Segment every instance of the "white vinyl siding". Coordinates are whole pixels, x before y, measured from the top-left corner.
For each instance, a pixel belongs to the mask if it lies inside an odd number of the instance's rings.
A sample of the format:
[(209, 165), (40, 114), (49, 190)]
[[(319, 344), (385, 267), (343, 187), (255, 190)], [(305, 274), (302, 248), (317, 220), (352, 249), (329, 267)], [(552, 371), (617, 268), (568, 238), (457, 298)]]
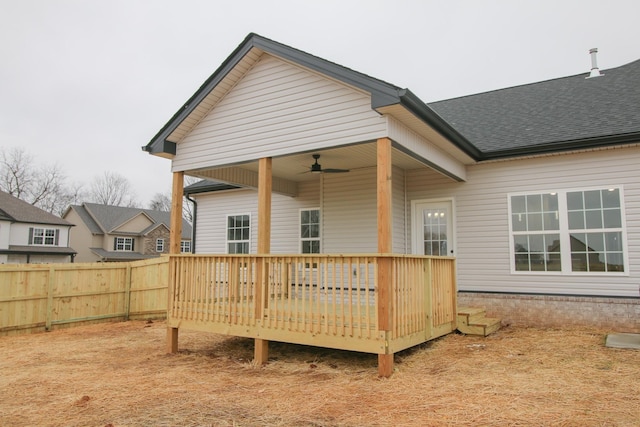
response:
[(323, 253), (377, 253), (377, 210), (376, 167), (350, 171), (344, 174), (323, 174), (323, 202), (322, 206), (323, 222)]
[[(639, 280), (636, 276), (640, 268), (640, 183), (636, 166), (640, 163), (640, 150), (635, 147), (489, 163), (467, 167), (467, 183), (456, 183), (433, 171), (407, 171), (408, 199), (444, 198), (453, 197), (456, 209), (456, 252), (459, 290), (470, 291), (618, 296), (637, 297)], [(629, 275), (599, 276), (580, 275), (512, 274), (511, 265), (508, 193), (534, 193), (545, 189), (562, 188), (572, 189), (601, 188), (609, 186), (623, 188), (629, 256)]]
[(265, 54), (225, 97), (177, 145), (177, 152), (172, 164), (173, 171), (177, 171), (244, 162), (267, 156), (277, 156), (300, 151), (302, 146), (306, 151), (377, 139), (386, 135), (386, 119), (371, 109), (370, 95), (310, 71)]
[(393, 223), (392, 227), (393, 239), (393, 253), (409, 253), (411, 238), (407, 228), (407, 214), (405, 192), (405, 173), (402, 169), (394, 167), (392, 171), (392, 188), (393, 210)]
[[(226, 253), (226, 215), (235, 212), (249, 212), (252, 218), (251, 231), (251, 236), (257, 236), (258, 209), (257, 202), (257, 191), (246, 189), (194, 195), (197, 199), (198, 205), (196, 236), (196, 250), (198, 254), (211, 253)], [(299, 233), (298, 229), (300, 209), (317, 207), (319, 203), (319, 181), (314, 181), (300, 183), (299, 196), (294, 198), (276, 194), (272, 194), (272, 206), (271, 253), (289, 254), (299, 253)], [(257, 253), (257, 240), (252, 238), (250, 253)]]

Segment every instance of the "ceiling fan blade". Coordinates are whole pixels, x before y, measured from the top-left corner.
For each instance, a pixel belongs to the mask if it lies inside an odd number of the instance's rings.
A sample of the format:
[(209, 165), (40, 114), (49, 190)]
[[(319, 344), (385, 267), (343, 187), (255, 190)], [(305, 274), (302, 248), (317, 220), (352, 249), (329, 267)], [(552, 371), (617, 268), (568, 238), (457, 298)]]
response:
[(309, 171), (302, 173), (343, 173), (350, 171), (347, 169), (325, 168), (327, 169), (322, 168), (318, 161), (320, 157), (320, 154), (313, 154), (314, 163), (309, 167)]
[(325, 168), (327, 169), (322, 169), (322, 172), (325, 173), (345, 173), (350, 171), (347, 169), (341, 169), (329, 168)]

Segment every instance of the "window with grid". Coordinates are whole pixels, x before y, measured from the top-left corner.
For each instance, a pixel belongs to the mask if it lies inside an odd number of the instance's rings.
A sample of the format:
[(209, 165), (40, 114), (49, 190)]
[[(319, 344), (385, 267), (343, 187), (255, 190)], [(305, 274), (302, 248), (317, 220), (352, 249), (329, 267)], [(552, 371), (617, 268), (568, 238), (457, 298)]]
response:
[(133, 238), (129, 237), (115, 237), (114, 240), (114, 250), (117, 251), (133, 251), (134, 249), (134, 242)]
[(513, 195), (509, 197), (513, 270), (517, 272), (557, 272), (561, 273), (600, 272), (625, 272), (625, 255), (622, 201), (620, 188), (574, 190), (522, 195)]
[(624, 271), (624, 254), (622, 242), (623, 231), (619, 189), (605, 189), (601, 190), (575, 191), (567, 193), (568, 224), (570, 240), (571, 264), (572, 271), (605, 272), (619, 272)]
[(159, 238), (157, 239), (156, 240), (156, 252), (162, 253), (164, 250), (164, 239), (160, 238)]
[(558, 193), (548, 193), (546, 194), (538, 194), (515, 196), (511, 196), (511, 218), (515, 258), (515, 271), (561, 271), (560, 256), (560, 247)]
[(250, 215), (246, 214), (241, 215), (229, 215), (227, 218), (227, 252), (230, 254), (248, 254), (250, 246)]
[(43, 228), (29, 228), (29, 245), (53, 246), (57, 246), (59, 238), (59, 229)]
[(182, 239), (180, 249), (181, 253), (190, 253), (191, 251), (191, 241), (183, 240)]
[(320, 253), (320, 209), (308, 209), (300, 211), (300, 239), (301, 253), (306, 254), (315, 254)]

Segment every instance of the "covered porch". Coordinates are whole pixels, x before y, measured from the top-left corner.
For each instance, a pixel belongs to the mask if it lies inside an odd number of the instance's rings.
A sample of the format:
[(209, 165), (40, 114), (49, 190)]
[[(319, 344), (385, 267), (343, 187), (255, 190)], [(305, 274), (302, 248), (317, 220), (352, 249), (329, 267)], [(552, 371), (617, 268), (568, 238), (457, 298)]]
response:
[[(184, 327), (255, 338), (255, 362), (266, 363), (268, 356), (268, 341), (273, 340), (377, 353), (380, 376), (392, 375), (394, 352), (456, 330), (456, 267), (453, 255), (453, 201), (448, 199), (447, 226), (439, 224), (428, 230), (412, 218), (413, 200), (407, 189), (406, 172), (423, 169), (434, 170), (440, 183), (457, 183), (466, 180), (466, 165), (474, 162), (479, 151), (411, 92), (251, 33), (144, 148), (145, 152), (172, 160), (173, 178), (168, 350), (177, 352), (179, 328)], [(196, 245), (196, 255), (179, 255), (184, 174), (235, 186), (245, 192), (219, 196), (227, 202), (227, 212), (208, 210), (218, 215), (242, 213), (256, 233), (242, 243), (242, 255), (219, 255), (239, 252), (225, 243), (225, 231), (217, 224), (209, 223), (207, 256)], [(322, 235), (311, 252), (299, 245), (298, 209), (313, 209), (322, 214)], [(237, 212), (237, 204), (250, 198), (256, 204)], [(427, 257), (425, 248), (434, 246), (439, 250)], [(275, 224), (272, 220), (274, 198), (277, 205)]]
[[(393, 354), (399, 351), (456, 330), (456, 301), (455, 258), (451, 256), (431, 256), (394, 253), (393, 240), (394, 201), (392, 194), (395, 150), (390, 139), (381, 138), (367, 148), (375, 150), (377, 252), (361, 254), (272, 254), (270, 250), (272, 241), (271, 206), (274, 178), (272, 158), (262, 158), (257, 161), (258, 232), (256, 254), (218, 255), (180, 255), (179, 250), (184, 172), (174, 172), (171, 238), (168, 347), (169, 352), (177, 352), (179, 328), (185, 328), (255, 338), (255, 363), (266, 363), (268, 356), (268, 341), (279, 341), (378, 354), (380, 376), (389, 376), (393, 371)], [(251, 168), (235, 168), (199, 171), (199, 175), (218, 178), (233, 171), (238, 176), (250, 176)]]
[[(380, 354), (381, 369), (390, 369), (394, 353), (456, 330), (455, 266), (453, 258), (403, 255), (361, 254), (354, 255), (171, 255), (170, 260), (171, 287), (169, 299), (168, 322), (170, 329), (169, 351), (176, 351), (178, 327), (256, 339), (256, 362), (265, 362), (267, 358), (266, 341), (277, 341)], [(390, 276), (380, 279), (380, 270), (389, 270)], [(391, 373), (381, 370), (383, 376)]]

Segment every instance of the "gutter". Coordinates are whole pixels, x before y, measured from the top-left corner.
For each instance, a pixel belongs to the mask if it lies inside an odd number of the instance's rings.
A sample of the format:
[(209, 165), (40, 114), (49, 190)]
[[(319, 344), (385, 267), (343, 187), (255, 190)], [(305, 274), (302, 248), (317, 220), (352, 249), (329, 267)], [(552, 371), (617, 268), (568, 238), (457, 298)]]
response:
[(630, 133), (622, 134), (563, 141), (546, 143), (528, 147), (500, 150), (488, 152), (483, 152), (478, 161), (484, 161), (505, 159), (535, 155), (539, 155), (588, 149), (629, 144), (636, 144), (640, 143), (640, 132), (634, 132)]
[(197, 202), (196, 200), (189, 197), (189, 194), (185, 194), (185, 198), (189, 201), (193, 203), (193, 212), (192, 225), (191, 248), (191, 253), (195, 255), (196, 239), (196, 235), (197, 213)]

